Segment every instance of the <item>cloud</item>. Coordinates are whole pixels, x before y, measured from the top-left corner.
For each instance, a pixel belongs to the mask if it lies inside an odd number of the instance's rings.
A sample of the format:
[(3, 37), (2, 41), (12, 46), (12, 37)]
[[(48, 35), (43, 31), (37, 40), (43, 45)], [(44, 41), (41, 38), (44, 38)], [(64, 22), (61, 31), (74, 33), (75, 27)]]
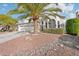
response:
[(1, 10), (6, 11), (6, 9), (8, 5), (9, 4), (5, 3), (3, 4), (2, 5)]
[(8, 6), (8, 4), (3, 4), (4, 7)]
[(58, 6), (58, 8), (62, 9), (63, 12), (61, 13), (66, 14), (64, 15), (68, 18), (74, 18), (75, 16), (74, 8), (74, 4), (64, 3), (60, 3)]
[(55, 8), (57, 7), (56, 4), (52, 3), (54, 4), (49, 4), (49, 5), (45, 7), (45, 9), (52, 8), (52, 7)]
[(76, 16), (76, 14), (72, 13), (70, 13), (69, 18), (75, 18)]
[(61, 5), (59, 2), (58, 7), (58, 8), (62, 9), (63, 13), (64, 12), (66, 8), (65, 4), (62, 3)]
[(66, 10), (69, 12), (72, 12), (74, 7), (74, 5), (72, 4), (68, 4), (70, 5), (66, 6)]
[(66, 19), (70, 18), (74, 18), (76, 13), (75, 14), (74, 8), (74, 4), (68, 3), (58, 3), (58, 7), (56, 4), (51, 4), (46, 7), (47, 8), (52, 8), (50, 7), (59, 8), (64, 12), (62, 12), (57, 13), (63, 15), (67, 18)]
[(62, 9), (64, 12), (69, 12), (73, 10), (74, 6), (75, 5), (71, 4), (65, 3), (67, 4), (62, 3), (60, 4), (59, 2), (58, 8)]

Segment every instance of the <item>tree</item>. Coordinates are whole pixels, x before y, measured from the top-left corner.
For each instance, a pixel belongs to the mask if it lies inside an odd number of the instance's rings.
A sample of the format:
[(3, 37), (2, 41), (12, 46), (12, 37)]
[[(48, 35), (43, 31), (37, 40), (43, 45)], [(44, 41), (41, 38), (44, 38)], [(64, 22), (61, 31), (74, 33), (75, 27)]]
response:
[(24, 3), (17, 4), (18, 7), (14, 10), (11, 10), (7, 13), (11, 15), (12, 14), (23, 14), (19, 17), (20, 19), (27, 18), (28, 16), (29, 20), (33, 20), (34, 26), (34, 33), (39, 33), (40, 31), (40, 18), (47, 17), (45, 18), (51, 19), (47, 16), (52, 15), (53, 16), (57, 16), (62, 17), (60, 15), (55, 12), (62, 12), (62, 10), (58, 8), (52, 8), (54, 7), (46, 8), (49, 4), (50, 3), (26, 3), (28, 4)]
[(17, 22), (17, 20), (11, 17), (6, 15), (0, 14), (0, 25), (6, 26), (4, 27), (7, 28), (8, 31), (11, 26), (12, 29), (13, 25), (15, 25)]
[(18, 23), (17, 22), (17, 20), (11, 17), (6, 15), (0, 14), (0, 24), (3, 25), (10, 25)]

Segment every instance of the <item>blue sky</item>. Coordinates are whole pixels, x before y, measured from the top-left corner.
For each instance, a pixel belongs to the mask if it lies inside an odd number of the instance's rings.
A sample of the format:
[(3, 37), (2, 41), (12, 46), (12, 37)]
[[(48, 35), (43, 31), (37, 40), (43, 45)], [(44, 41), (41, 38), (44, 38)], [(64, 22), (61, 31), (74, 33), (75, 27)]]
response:
[[(76, 9), (77, 10), (79, 10), (79, 4), (78, 3), (68, 4), (64, 3), (66, 4), (59, 4), (59, 6), (57, 6), (63, 10), (63, 12), (61, 13), (59, 13), (65, 16), (67, 18), (74, 18), (75, 16)], [(13, 3), (0, 3), (0, 14), (6, 14), (9, 10), (14, 9), (18, 6), (17, 5)], [(18, 15), (13, 15), (14, 18), (17, 18)], [(51, 4), (51, 6), (52, 6), (52, 5)]]

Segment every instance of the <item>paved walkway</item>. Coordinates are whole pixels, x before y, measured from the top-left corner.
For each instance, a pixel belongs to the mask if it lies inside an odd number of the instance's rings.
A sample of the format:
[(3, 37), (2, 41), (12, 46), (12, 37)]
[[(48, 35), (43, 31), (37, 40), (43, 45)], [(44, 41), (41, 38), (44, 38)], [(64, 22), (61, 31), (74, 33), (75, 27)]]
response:
[(26, 32), (11, 32), (4, 34), (0, 34), (0, 43), (2, 43), (13, 39), (19, 37), (26, 34), (24, 33)]

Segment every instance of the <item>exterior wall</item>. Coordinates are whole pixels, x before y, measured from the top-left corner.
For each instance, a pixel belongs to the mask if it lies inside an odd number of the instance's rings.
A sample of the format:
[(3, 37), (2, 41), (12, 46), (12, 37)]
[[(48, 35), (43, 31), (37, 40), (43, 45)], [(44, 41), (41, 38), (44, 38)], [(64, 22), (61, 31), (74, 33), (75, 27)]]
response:
[(19, 20), (18, 23), (18, 31), (24, 31), (31, 32), (29, 31), (33, 32), (33, 28), (34, 30), (33, 25), (32, 23), (28, 23), (28, 20)]
[[(60, 28), (64, 27), (65, 21), (66, 20), (58, 17), (56, 17), (56, 24), (57, 22), (56, 26), (58, 27), (55, 28)], [(59, 22), (59, 23), (58, 24), (58, 22)]]
[(42, 27), (44, 29), (46, 29), (46, 22), (47, 24), (47, 28), (60, 28), (64, 27), (64, 20), (58, 17), (54, 18), (55, 17), (50, 16), (51, 20), (47, 19), (48, 20), (42, 20), (42, 24), (43, 22)]

